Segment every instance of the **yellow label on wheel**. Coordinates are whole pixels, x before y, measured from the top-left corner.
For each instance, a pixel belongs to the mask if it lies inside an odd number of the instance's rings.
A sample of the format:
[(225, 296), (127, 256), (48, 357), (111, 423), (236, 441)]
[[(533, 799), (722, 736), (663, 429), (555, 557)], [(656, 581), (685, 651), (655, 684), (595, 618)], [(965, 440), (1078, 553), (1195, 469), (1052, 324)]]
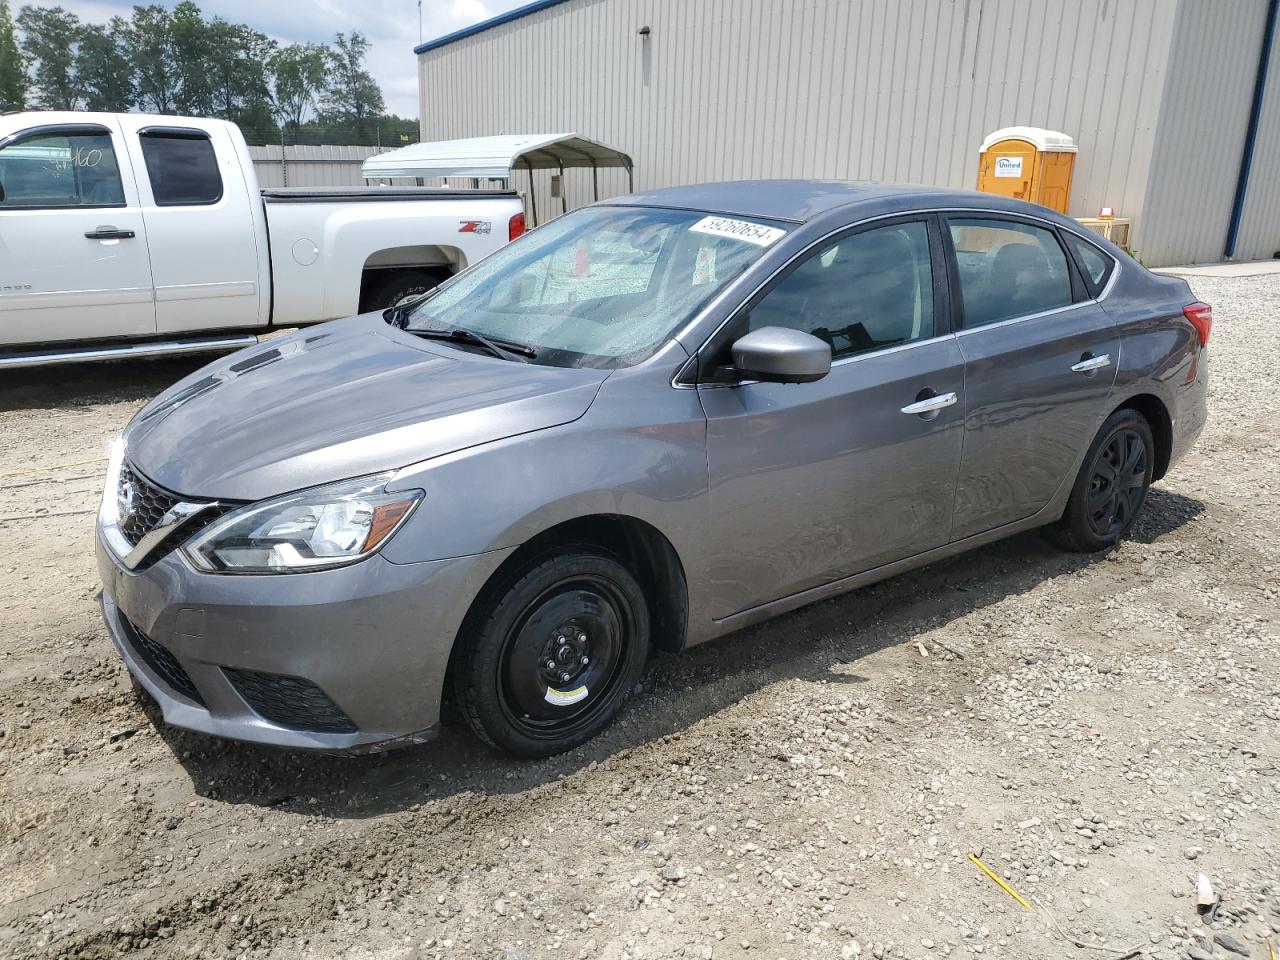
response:
[(563, 691), (552, 688), (548, 688), (545, 695), (545, 700), (553, 705), (562, 706), (572, 705), (586, 698), (589, 692), (587, 686), (581, 686), (573, 690)]

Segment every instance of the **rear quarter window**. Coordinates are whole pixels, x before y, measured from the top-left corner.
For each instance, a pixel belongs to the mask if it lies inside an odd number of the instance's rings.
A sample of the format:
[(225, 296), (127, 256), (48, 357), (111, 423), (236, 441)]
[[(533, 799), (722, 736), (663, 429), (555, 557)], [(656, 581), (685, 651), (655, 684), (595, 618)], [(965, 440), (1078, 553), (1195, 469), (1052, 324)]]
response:
[(1105, 287), (1115, 266), (1115, 262), (1113, 258), (1088, 241), (1069, 232), (1063, 231), (1066, 243), (1076, 261), (1090, 295), (1096, 299)]

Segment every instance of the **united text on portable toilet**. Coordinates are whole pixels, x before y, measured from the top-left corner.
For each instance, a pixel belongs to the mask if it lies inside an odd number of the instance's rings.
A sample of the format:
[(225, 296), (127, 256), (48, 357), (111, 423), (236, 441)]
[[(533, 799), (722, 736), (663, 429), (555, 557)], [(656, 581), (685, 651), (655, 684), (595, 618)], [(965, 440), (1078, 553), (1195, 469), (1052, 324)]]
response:
[(1068, 206), (1077, 147), (1070, 135), (1045, 129), (1025, 126), (1013, 126), (1000, 129), (988, 135), (981, 145), (977, 189), (1038, 203), (1065, 214)]

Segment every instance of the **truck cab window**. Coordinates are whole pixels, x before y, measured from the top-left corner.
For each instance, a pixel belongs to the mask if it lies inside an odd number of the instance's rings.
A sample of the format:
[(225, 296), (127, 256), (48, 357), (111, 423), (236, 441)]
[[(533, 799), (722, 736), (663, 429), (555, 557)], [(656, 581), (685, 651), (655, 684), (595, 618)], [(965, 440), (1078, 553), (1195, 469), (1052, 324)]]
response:
[(0, 186), (3, 190), (0, 208), (52, 208), (124, 206), (122, 185), (110, 135), (104, 130), (100, 133), (45, 133), (19, 138), (0, 148)]
[(206, 205), (218, 202), (222, 198), (223, 189), (214, 148), (209, 138), (200, 131), (143, 131), (140, 135), (140, 142), (156, 206)]

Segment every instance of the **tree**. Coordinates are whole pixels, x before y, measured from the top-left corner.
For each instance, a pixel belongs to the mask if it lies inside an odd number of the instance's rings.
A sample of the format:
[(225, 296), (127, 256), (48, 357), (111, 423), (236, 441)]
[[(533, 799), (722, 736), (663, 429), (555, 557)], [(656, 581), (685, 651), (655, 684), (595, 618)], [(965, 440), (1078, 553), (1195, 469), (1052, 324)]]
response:
[(23, 46), (26, 54), (35, 64), (35, 81), (37, 89), (37, 105), (48, 109), (74, 110), (81, 106), (83, 91), (75, 70), (76, 48), (82, 32), (79, 18), (60, 7), (40, 7), (24, 6), (18, 15), (17, 22), (23, 34)]
[(267, 79), (267, 64), (277, 47), (277, 43), (265, 35), (246, 26), (215, 18), (207, 27), (206, 65), (215, 114), (225, 119), (239, 122), (251, 112), (258, 118), (265, 116), (270, 120), (271, 93)]
[(295, 129), (315, 110), (318, 98), (325, 86), (329, 62), (327, 50), (321, 44), (290, 44), (275, 52), (268, 64), (274, 84), (274, 100), (276, 117), (282, 126), (288, 125)]
[(25, 109), (28, 82), (25, 59), (18, 48), (8, 0), (0, 0), (0, 112)]
[(173, 49), (173, 20), (168, 10), (157, 4), (135, 7), (124, 37), (127, 55), (137, 71), (136, 80), (137, 105), (150, 112), (159, 113), (173, 113), (180, 85)]
[(369, 42), (357, 31), (347, 36), (339, 32), (330, 53), (332, 79), (326, 91), (323, 106), (330, 119), (348, 126), (357, 142), (369, 142), (372, 136), (374, 120), (384, 112), (385, 106), (379, 86), (363, 65)]
[(87, 109), (108, 112), (127, 112), (136, 104), (136, 87), (134, 66), (128, 55), (126, 40), (129, 25), (121, 17), (113, 17), (108, 26), (86, 24), (82, 30), (76, 57), (76, 70), (83, 90)]
[(208, 116), (214, 113), (214, 99), (212, 82), (208, 72), (208, 59), (214, 40), (197, 4), (189, 0), (184, 0), (174, 7), (171, 20), (171, 47), (177, 82), (175, 97), (175, 108), (178, 113), (195, 116)]

